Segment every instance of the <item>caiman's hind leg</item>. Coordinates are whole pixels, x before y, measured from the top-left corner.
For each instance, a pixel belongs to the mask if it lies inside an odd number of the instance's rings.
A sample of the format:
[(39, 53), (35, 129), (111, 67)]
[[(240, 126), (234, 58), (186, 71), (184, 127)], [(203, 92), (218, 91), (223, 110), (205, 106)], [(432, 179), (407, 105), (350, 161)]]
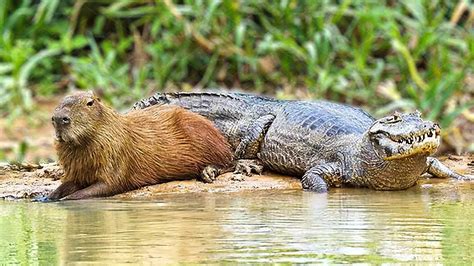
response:
[(235, 167), (234, 174), (242, 174), (247, 176), (251, 176), (252, 172), (259, 174), (263, 173), (263, 163), (258, 159), (257, 159), (261, 144), (270, 126), (275, 119), (275, 115), (266, 115), (259, 118), (249, 125), (245, 133), (245, 137), (241, 139), (240, 143), (236, 149), (234, 156), (237, 160), (235, 163)]
[(430, 157), (428, 157), (427, 160), (427, 168), (426, 172), (434, 176), (434, 177), (443, 178), (454, 178), (460, 180), (474, 180), (474, 178), (473, 177), (469, 177), (462, 175), (456, 173), (441, 163), (438, 159)]
[(275, 118), (275, 115), (266, 115), (257, 119), (252, 123), (248, 127), (245, 133), (245, 137), (242, 138), (235, 152), (235, 158), (239, 159), (250, 158), (256, 158), (256, 154), (260, 151), (260, 145), (268, 129)]
[(320, 165), (313, 167), (304, 174), (301, 181), (303, 188), (309, 190), (319, 193), (324, 193), (328, 191), (329, 185), (336, 185), (341, 183), (340, 180), (341, 180), (340, 173), (342, 172), (339, 164), (335, 163), (328, 163)]

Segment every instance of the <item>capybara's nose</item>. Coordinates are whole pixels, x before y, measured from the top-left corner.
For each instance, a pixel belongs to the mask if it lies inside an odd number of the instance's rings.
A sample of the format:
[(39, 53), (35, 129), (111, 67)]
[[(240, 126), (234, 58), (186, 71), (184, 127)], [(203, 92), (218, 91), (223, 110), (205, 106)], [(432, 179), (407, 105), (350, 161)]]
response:
[(62, 115), (64, 116), (53, 116), (52, 119), (55, 123), (57, 125), (61, 125), (61, 126), (70, 124), (71, 120), (70, 120), (69, 116), (68, 116)]

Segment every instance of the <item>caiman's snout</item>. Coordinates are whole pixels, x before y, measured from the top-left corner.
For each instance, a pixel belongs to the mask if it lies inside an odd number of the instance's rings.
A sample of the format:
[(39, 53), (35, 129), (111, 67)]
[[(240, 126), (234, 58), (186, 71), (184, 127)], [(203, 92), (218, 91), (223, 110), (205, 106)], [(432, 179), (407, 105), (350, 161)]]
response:
[(423, 155), (427, 156), (434, 153), (440, 145), (440, 128), (438, 124), (431, 121), (422, 120), (418, 112), (407, 114), (401, 114), (397, 113), (392, 116), (385, 117), (376, 121), (369, 130), (369, 136), (380, 156), (385, 160), (389, 160), (400, 159), (418, 155)]

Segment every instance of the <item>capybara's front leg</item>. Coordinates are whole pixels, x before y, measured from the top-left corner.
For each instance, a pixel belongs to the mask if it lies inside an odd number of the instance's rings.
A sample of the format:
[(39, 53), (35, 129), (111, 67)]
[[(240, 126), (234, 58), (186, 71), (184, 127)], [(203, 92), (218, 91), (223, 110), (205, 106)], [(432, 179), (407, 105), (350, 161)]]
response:
[(61, 184), (56, 190), (51, 193), (45, 198), (41, 201), (51, 201), (58, 200), (75, 192), (81, 189), (81, 188), (77, 183), (70, 181), (66, 181)]
[(63, 198), (60, 199), (63, 200), (77, 200), (98, 197), (104, 197), (113, 195), (122, 192), (103, 182), (97, 182), (88, 187), (85, 188), (77, 191)]

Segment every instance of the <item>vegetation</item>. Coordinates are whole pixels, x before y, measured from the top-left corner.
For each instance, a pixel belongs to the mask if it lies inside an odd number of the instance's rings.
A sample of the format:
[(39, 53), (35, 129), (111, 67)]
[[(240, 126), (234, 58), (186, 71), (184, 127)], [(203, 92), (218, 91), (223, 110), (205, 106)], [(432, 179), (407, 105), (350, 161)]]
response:
[(455, 1), (405, 0), (398, 1), (358, 0), (322, 1), (190, 0), (179, 1), (123, 0), (119, 1), (107, 0), (2, 0), (0, 6), (0, 115), (12, 118), (32, 111), (36, 97), (63, 93), (71, 88), (98, 89), (108, 101), (117, 107), (124, 107), (155, 90), (169, 88), (189, 90), (193, 87), (238, 87), (246, 90), (286, 97), (324, 98), (365, 106), (381, 115), (396, 109), (419, 109), (430, 119), (438, 120), (445, 128), (462, 112), (474, 104), (472, 99), (465, 96), (473, 86), (474, 40), (474, 5), (466, 0)]

